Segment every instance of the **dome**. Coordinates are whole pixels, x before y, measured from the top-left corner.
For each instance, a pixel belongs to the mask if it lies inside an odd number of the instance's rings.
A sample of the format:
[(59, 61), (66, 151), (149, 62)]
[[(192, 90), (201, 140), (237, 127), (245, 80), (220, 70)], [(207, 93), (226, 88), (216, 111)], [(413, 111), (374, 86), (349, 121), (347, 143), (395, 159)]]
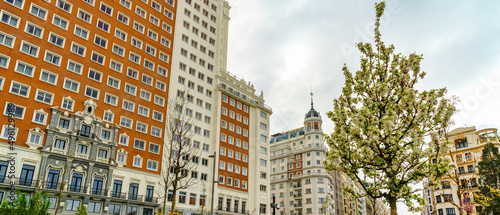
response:
[(307, 114), (306, 114), (305, 118), (316, 117), (320, 117), (319, 111), (318, 113), (313, 107), (313, 94), (311, 91), (311, 108)]
[(320, 114), (312, 107), (311, 108), (307, 114), (306, 113), (306, 118), (315, 117), (319, 117)]

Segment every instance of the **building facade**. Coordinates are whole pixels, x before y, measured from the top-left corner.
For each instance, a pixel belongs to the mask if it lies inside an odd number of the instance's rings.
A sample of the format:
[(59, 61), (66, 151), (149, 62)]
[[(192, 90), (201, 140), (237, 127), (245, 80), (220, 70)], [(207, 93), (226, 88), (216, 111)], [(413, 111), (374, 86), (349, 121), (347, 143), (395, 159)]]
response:
[[(85, 204), (90, 213), (117, 214), (134, 213), (153, 214), (159, 206), (157, 196), (162, 157), (163, 133), (170, 78), (171, 61), (175, 22), (175, 1), (133, 1), (129, 0), (109, 1), (88, 0), (78, 1), (56, 0), (37, 1), (27, 0), (7, 0), (2, 3), (0, 29), (0, 109), (4, 112), (0, 118), (2, 126), (0, 142), (0, 196), (4, 199), (11, 197), (8, 184), (12, 183), (24, 192), (45, 191), (53, 203), (49, 211), (53, 214), (56, 202), (60, 202), (60, 214), (74, 214), (78, 206)], [(15, 169), (18, 180), (12, 180), (6, 176), (6, 168)], [(9, 126), (15, 119), (15, 126)]]
[[(431, 214), (435, 213), (439, 215), (459, 214), (459, 209), (454, 206), (451, 202), (452, 200), (456, 205), (460, 205), (457, 190), (465, 196), (469, 196), (473, 202), (473, 194), (479, 192), (479, 177), (477, 168), (477, 164), (482, 160), (482, 150), (487, 143), (491, 143), (500, 148), (500, 142), (496, 128), (489, 128), (478, 130), (473, 126), (471, 127), (463, 127), (455, 129), (448, 133), (447, 137), (452, 143), (449, 147), (449, 152), (446, 156), (453, 159), (456, 167), (451, 173), (440, 180), (438, 187), (433, 187), (425, 186), (427, 206), (426, 213)], [(474, 205), (472, 214), (477, 214), (480, 209), (479, 205)]]
[(313, 104), (311, 99), (311, 110), (305, 115), (304, 122), (304, 127), (273, 135), (270, 141), (270, 146), (271, 158), (270, 156), (271, 170), (270, 174), (271, 180), (271, 195), (275, 196), (277, 204), (281, 205), (280, 214), (298, 215), (305, 214), (344, 214), (343, 207), (341, 176), (336, 172), (330, 172), (325, 169), (323, 162), (326, 158), (326, 148), (323, 141), (322, 120), (320, 114), (313, 108)]
[(269, 179), (264, 173), (268, 172), (268, 151), (266, 142), (269, 137), (269, 118), (272, 113), (272, 109), (264, 104), (263, 94), (255, 95), (255, 87), (227, 72), (227, 51), (229, 14), (230, 6), (226, 0), (178, 0), (176, 4), (175, 29), (174, 36), (172, 64), (169, 86), (169, 98), (187, 99), (187, 106), (182, 110), (187, 116), (192, 116), (198, 121), (193, 130), (195, 134), (192, 139), (194, 145), (199, 146), (200, 152), (199, 157), (200, 165), (192, 175), (198, 182), (184, 190), (178, 191), (176, 210), (183, 214), (199, 214), (203, 211), (221, 214), (269, 214)]

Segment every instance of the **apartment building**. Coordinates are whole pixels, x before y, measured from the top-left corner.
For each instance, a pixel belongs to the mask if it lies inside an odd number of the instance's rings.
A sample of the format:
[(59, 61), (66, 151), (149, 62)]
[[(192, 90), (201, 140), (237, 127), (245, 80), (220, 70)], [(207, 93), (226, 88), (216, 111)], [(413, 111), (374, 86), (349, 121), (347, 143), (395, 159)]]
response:
[[(439, 215), (446, 215), (459, 214), (458, 209), (450, 202), (452, 201), (459, 205), (459, 199), (456, 192), (460, 189), (463, 195), (468, 195), (473, 202), (473, 194), (478, 192), (479, 178), (477, 167), (482, 158), (482, 150), (486, 143), (493, 143), (495, 146), (500, 147), (500, 142), (496, 128), (489, 128), (477, 130), (474, 126), (470, 127), (463, 127), (457, 128), (448, 133), (448, 138), (452, 143), (449, 147), (449, 153), (445, 156), (453, 157), (456, 167), (450, 174), (442, 178), (439, 182), (439, 186), (435, 187), (424, 185), (425, 198), (427, 205), (425, 212), (427, 214), (437, 213)], [(476, 215), (480, 209), (479, 205), (475, 205), (475, 210), (471, 213)], [(456, 182), (458, 178), (458, 184)]]
[(277, 204), (281, 206), (279, 213), (292, 215), (313, 214), (344, 214), (343, 207), (343, 199), (341, 175), (337, 172), (330, 172), (326, 170), (322, 162), (326, 159), (326, 148), (323, 141), (322, 120), (320, 114), (313, 107), (312, 97), (311, 100), (311, 109), (306, 114), (304, 118), (304, 127), (273, 135), (270, 141), (270, 146), (271, 158), (270, 156), (271, 170), (270, 174), (271, 180), (271, 195), (275, 196)]
[[(93, 0), (70, 1), (64, 0), (4, 0), (0, 9), (0, 108), (4, 112), (0, 117), (2, 128), (0, 135), (0, 199), (5, 200), (11, 197), (10, 184), (24, 192), (42, 191), (47, 193), (52, 203), (49, 212), (54, 213), (56, 203), (60, 202), (59, 214), (74, 214), (78, 206), (85, 204), (89, 213), (116, 214), (153, 214), (159, 206), (156, 194), (160, 175), (166, 107), (171, 66), (172, 46), (176, 10), (174, 0), (161, 1), (153, 0), (119, 0), (115, 1)], [(14, 170), (17, 180), (12, 180), (7, 169)]]

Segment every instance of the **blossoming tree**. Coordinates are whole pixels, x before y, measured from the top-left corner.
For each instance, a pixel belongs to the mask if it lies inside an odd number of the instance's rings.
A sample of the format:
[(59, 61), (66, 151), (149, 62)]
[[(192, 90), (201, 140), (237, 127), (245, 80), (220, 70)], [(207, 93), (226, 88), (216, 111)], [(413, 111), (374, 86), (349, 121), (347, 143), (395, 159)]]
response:
[[(386, 45), (381, 41), (380, 26), (380, 18), (384, 13), (385, 2), (376, 4), (375, 41), (374, 46), (369, 43), (358, 43), (357, 47), (362, 54), (360, 70), (353, 74), (344, 64), (345, 85), (339, 98), (334, 99), (334, 110), (326, 114), (335, 124), (333, 133), (326, 138), (331, 150), (325, 163), (326, 168), (341, 171), (365, 186), (366, 194), (374, 199), (385, 198), (391, 207), (391, 215), (397, 214), (397, 201), (402, 201), (412, 210), (418, 209), (412, 202), (416, 200), (422, 202), (423, 200), (411, 186), (426, 177), (439, 178), (448, 172), (451, 167), (449, 161), (440, 156), (446, 154), (446, 141), (441, 141), (444, 129), (448, 126), (451, 117), (455, 110), (453, 102), (445, 97), (446, 88), (426, 90), (421, 92), (414, 88), (418, 81), (424, 77), (426, 73), (420, 69), (421, 55), (413, 54), (406, 56), (394, 53), (394, 45)], [(438, 158), (435, 163), (428, 161), (432, 158)], [(430, 137), (432, 141), (425, 140), (426, 135)]]

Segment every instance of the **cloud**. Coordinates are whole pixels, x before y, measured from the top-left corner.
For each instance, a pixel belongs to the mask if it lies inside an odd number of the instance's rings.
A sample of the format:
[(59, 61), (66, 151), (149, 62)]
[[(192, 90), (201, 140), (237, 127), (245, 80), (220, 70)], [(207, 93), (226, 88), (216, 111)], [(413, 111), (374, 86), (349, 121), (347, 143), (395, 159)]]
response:
[[(271, 133), (283, 132), (302, 126), (304, 114), (310, 109), (310, 90), (314, 92), (314, 108), (322, 113), (325, 133), (333, 132), (333, 124), (324, 114), (332, 109), (332, 100), (340, 95), (344, 82), (342, 68), (345, 63), (352, 73), (359, 68), (360, 55), (355, 46), (356, 42), (371, 42), (373, 37), (374, 11), (374, 1), (353, 0), (349, 1), (305, 0), (276, 1), (258, 0), (247, 1), (239, 0), (228, 0), (231, 5), (229, 31), (228, 70), (237, 75), (253, 83), (258, 91), (263, 90), (267, 105), (272, 107), (274, 112), (271, 118)], [(449, 91), (449, 96), (456, 95), (469, 104), (460, 104), (463, 110), (458, 126), (465, 124), (476, 125), (478, 129), (490, 127), (499, 128), (500, 113), (496, 110), (499, 105), (500, 86), (484, 87), (484, 80), (489, 80), (495, 85), (497, 79), (500, 84), (500, 52), (500, 42), (497, 38), (500, 33), (500, 23), (493, 20), (500, 20), (500, 15), (496, 10), (500, 7), (500, 2), (458, 2), (414, 1), (396, 1), (387, 1), (387, 8), (381, 24), (382, 38), (388, 44), (395, 44), (396, 52), (406, 55), (413, 53), (423, 54), (422, 68), (428, 75), (417, 85), (420, 90), (446, 87)], [(399, 205), (400, 212), (406, 211), (406, 207)]]

